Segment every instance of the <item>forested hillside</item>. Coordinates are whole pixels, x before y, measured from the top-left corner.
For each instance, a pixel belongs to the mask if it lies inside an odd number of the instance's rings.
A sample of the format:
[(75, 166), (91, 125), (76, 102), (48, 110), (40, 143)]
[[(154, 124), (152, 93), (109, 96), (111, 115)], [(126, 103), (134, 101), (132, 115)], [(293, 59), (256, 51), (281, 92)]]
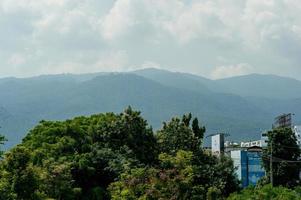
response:
[[(233, 140), (245, 140), (258, 138), (261, 130), (270, 128), (274, 116), (281, 113), (292, 112), (301, 117), (301, 107), (299, 95), (300, 82), (296, 80), (260, 75), (253, 75), (216, 81), (189, 74), (177, 73), (154, 69), (146, 69), (129, 73), (103, 73), (76, 75), (69, 74), (51, 75), (22, 79), (12, 78), (0, 79), (0, 130), (8, 139), (7, 148), (19, 143), (26, 132), (41, 120), (62, 120), (76, 116), (93, 114), (110, 111), (121, 112), (124, 107), (130, 105), (142, 111), (143, 115), (150, 123), (154, 129), (158, 129), (162, 126), (162, 122), (166, 120), (171, 116), (179, 115), (190, 112), (202, 119), (207, 128), (209, 133), (220, 131), (230, 133)], [(271, 85), (279, 79), (281, 83), (288, 79), (288, 84), (278, 88), (277, 84)], [(261, 89), (255, 91), (255, 86)], [(273, 98), (277, 94), (278, 98)]]

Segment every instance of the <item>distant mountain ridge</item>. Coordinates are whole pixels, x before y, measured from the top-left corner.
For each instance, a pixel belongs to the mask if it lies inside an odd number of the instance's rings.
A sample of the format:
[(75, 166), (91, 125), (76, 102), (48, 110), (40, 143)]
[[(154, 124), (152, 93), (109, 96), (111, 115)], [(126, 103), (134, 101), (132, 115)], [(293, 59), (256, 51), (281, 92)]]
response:
[(165, 71), (167, 70), (161, 70), (153, 68), (147, 68), (149, 69), (138, 70), (131, 72), (138, 75), (139, 75), (157, 82), (161, 83), (161, 84), (182, 89), (186, 89), (198, 92), (209, 92), (209, 88), (207, 87), (208, 83), (212, 81), (203, 77), (197, 76), (191, 74), (175, 72)]
[[(178, 73), (155, 69), (145, 69), (126, 73), (100, 73), (77, 75), (70, 74), (48, 75), (22, 79), (14, 78), (0, 79), (0, 119), (1, 133), (5, 134), (9, 140), (7, 148), (16, 144), (23, 138), (27, 131), (41, 120), (61, 120), (81, 115), (88, 115), (101, 112), (121, 112), (126, 106), (130, 105), (136, 109), (141, 110), (143, 115), (155, 129), (159, 129), (162, 123), (174, 116), (190, 112), (199, 117), (206, 126), (209, 133), (221, 131), (230, 133), (233, 140), (246, 140), (259, 138), (260, 130), (269, 129), (275, 115), (286, 112), (292, 112), (301, 118), (301, 91), (301, 82), (293, 79), (267, 75), (251, 75), (218, 80), (212, 80), (190, 74)], [(301, 122), (296, 119), (296, 123)]]
[[(201, 85), (201, 87), (211, 90), (213, 92), (224, 93), (228, 93), (246, 97), (252, 96), (257, 97), (271, 98), (284, 99), (301, 98), (301, 81), (291, 78), (274, 75), (252, 74), (221, 79), (213, 80), (209, 79), (199, 76), (186, 73), (171, 72), (164, 70), (160, 70), (153, 68), (148, 68), (150, 69), (139, 70), (132, 72), (144, 77), (166, 84), (174, 86), (178, 86), (178, 83), (173, 81), (181, 80), (181, 81), (185, 80), (187, 82), (186, 84), (192, 83)], [(182, 87), (185, 88), (185, 85)]]
[(249, 75), (241, 76), (225, 79), (221, 79), (216, 81), (222, 90), (220, 90), (224, 92), (236, 94), (242, 96), (252, 96), (269, 98), (284, 99), (301, 98), (301, 82), (295, 79), (277, 76), (275, 75), (269, 75), (251, 74)]

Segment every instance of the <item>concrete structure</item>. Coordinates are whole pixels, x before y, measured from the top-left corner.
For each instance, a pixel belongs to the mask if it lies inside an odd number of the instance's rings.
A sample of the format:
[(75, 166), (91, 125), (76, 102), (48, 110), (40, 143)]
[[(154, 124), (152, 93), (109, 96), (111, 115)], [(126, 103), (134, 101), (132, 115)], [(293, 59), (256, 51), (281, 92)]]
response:
[(293, 130), (295, 134), (297, 140), (297, 144), (301, 147), (301, 125), (297, 125), (299, 126), (294, 126)]
[(292, 115), (294, 114), (290, 113), (287, 113), (289, 114), (283, 114), (275, 118), (274, 125), (273, 123), (273, 128), (291, 128), (292, 126)]
[(214, 155), (219, 156), (224, 153), (224, 134), (215, 134), (217, 135), (213, 135), (211, 139), (212, 153)]
[(231, 157), (233, 161), (234, 167), (239, 180), (240, 180), (242, 185), (241, 186), (245, 188), (246, 187), (248, 186), (248, 177), (247, 160), (247, 151), (237, 150), (233, 151), (231, 151)]
[(249, 149), (247, 153), (248, 161), (248, 181), (249, 185), (251, 185), (255, 186), (260, 179), (265, 176), (265, 171), (263, 167), (262, 166), (262, 152), (258, 150), (254, 149)]
[(265, 176), (265, 172), (263, 168), (262, 167), (262, 149), (258, 147), (252, 147), (247, 150), (241, 150), (231, 151), (231, 157), (234, 163), (234, 167), (236, 168), (236, 173), (240, 181), (241, 181), (242, 187), (246, 187), (250, 185), (256, 185), (259, 180), (264, 176)]
[(240, 146), (237, 142), (229, 141), (225, 141), (224, 145), (226, 149), (227, 148), (232, 147), (236, 147)]
[(267, 147), (268, 143), (268, 133), (269, 132), (266, 131), (262, 132), (261, 136), (262, 146), (260, 147), (264, 148)]

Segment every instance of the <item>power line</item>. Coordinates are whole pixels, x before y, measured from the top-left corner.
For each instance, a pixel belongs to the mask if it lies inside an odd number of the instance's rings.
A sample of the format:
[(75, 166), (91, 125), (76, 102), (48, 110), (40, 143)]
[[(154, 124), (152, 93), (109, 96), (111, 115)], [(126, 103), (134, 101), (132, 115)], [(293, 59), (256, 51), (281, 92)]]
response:
[(279, 147), (289, 148), (294, 149), (300, 149), (301, 150), (299, 146), (297, 147), (287, 146), (283, 145), (279, 145)]
[[(281, 162), (296, 163), (301, 163), (301, 160), (287, 160), (273, 156), (272, 159), (273, 164), (275, 162)], [(271, 158), (271, 156), (263, 156), (261, 157), (265, 160), (270, 160)]]

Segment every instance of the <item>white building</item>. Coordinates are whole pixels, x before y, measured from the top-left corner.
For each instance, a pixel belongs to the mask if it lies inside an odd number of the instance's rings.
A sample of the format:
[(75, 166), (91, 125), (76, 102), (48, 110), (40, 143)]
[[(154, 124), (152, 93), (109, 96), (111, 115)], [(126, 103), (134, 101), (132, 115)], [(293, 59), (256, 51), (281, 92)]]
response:
[(230, 141), (225, 141), (224, 145), (225, 147), (226, 148), (233, 147), (237, 147), (240, 145), (236, 142)]
[(213, 135), (211, 139), (212, 153), (214, 155), (219, 156), (224, 153), (224, 134), (215, 134), (217, 135)]
[(263, 145), (264, 141), (262, 140), (257, 140), (255, 141), (243, 142), (242, 141), (240, 146), (243, 147), (255, 147), (255, 146), (259, 147), (263, 147), (264, 143)]
[(260, 147), (267, 147), (268, 143), (268, 133), (269, 132), (265, 131), (263, 132), (262, 132), (261, 136), (262, 146)]
[(301, 125), (297, 125), (299, 126), (294, 126), (293, 130), (295, 134), (297, 141), (297, 143), (300, 147), (301, 145)]

